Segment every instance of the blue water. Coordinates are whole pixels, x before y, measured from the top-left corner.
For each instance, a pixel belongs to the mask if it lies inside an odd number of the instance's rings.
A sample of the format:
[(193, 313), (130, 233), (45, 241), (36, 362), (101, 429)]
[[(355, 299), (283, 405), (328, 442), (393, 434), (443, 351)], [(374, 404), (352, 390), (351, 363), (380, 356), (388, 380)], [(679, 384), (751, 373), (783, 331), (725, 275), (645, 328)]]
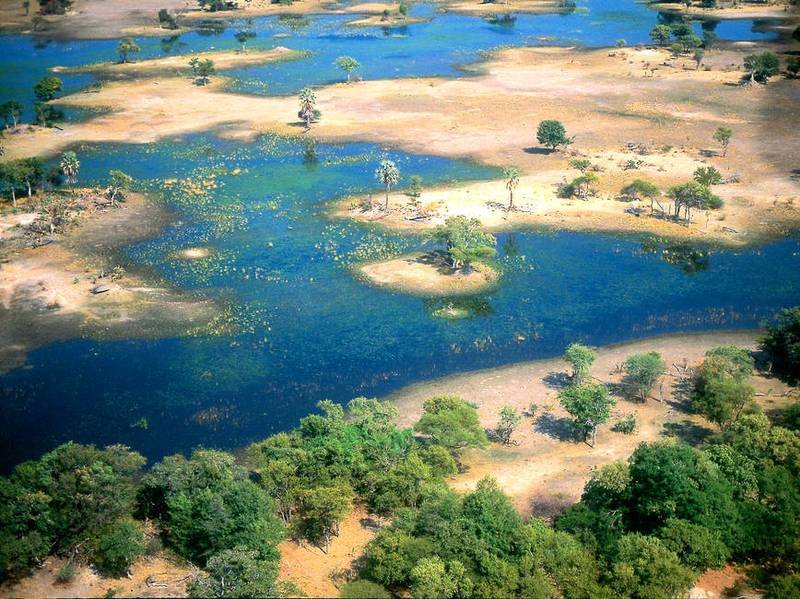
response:
[[(100, 145), (79, 148), (82, 183), (105, 182), (109, 168), (124, 168), (143, 189), (159, 192), (178, 216), (156, 238), (121, 249), (117, 261), (130, 270), (142, 268), (164, 282), (220, 303), (227, 332), (144, 340), (101, 341), (78, 339), (50, 345), (31, 353), (27, 366), (0, 377), (0, 470), (40, 453), (67, 439), (97, 443), (125, 442), (152, 459), (199, 445), (235, 447), (291, 426), (320, 399), (348, 400), (357, 395), (377, 396), (424, 378), (559, 354), (570, 341), (604, 344), (658, 333), (730, 327), (754, 327), (781, 308), (800, 302), (800, 241), (792, 239), (744, 251), (674, 248), (630, 238), (568, 233), (518, 232), (497, 236), (502, 283), (488, 294), (469, 299), (431, 300), (375, 289), (360, 282), (349, 269), (357, 263), (431, 245), (422, 238), (329, 218), (327, 202), (343, 195), (375, 192), (374, 166), (385, 155), (398, 162), (405, 186), (411, 174), (421, 175), (425, 185), (497, 176), (494, 170), (469, 162), (408, 154), (369, 144), (317, 145), (315, 161), (308, 161), (303, 141), (266, 136), (245, 144), (197, 135), (145, 145)], [(568, 15), (518, 16), (513, 28), (493, 25), (479, 18), (436, 14), (425, 4), (412, 9), (434, 20), (400, 29), (353, 29), (342, 24), (352, 16), (312, 16), (306, 25), (276, 18), (254, 19), (252, 48), (281, 45), (313, 52), (309, 59), (231, 72), (239, 89), (260, 93), (289, 93), (301, 87), (340, 79), (332, 60), (344, 53), (358, 58), (364, 78), (437, 75), (462, 76), (458, 66), (478, 59), (480, 51), (506, 44), (573, 43), (594, 46), (645, 41), (659, 15), (634, 2), (592, 0), (587, 11)], [(22, 98), (51, 65), (77, 65), (114, 58), (114, 41), (56, 42), (36, 45), (28, 37), (0, 37), (0, 88), (4, 97)], [(235, 24), (218, 35), (186, 34), (174, 40), (141, 39), (142, 57), (201, 49), (235, 47)], [(719, 23), (720, 38), (753, 38), (752, 22)], [(450, 322), (434, 315), (449, 300), (471, 311), (473, 318)], [(212, 248), (211, 257), (197, 261), (175, 260), (175, 251), (196, 246)], [(169, 180), (216, 183), (200, 196), (187, 196), (186, 186), (165, 184)], [(91, 84), (92, 77), (65, 76), (67, 91)], [(144, 417), (149, 427), (133, 426)]]
[[(342, 73), (335, 68), (334, 61), (339, 55), (351, 55), (362, 63), (362, 67), (357, 74), (367, 79), (415, 76), (456, 76), (464, 74), (457, 67), (479, 60), (481, 52), (505, 45), (575, 44), (591, 47), (610, 46), (624, 38), (628, 44), (649, 43), (649, 32), (659, 19), (658, 13), (633, 0), (587, 0), (579, 3), (581, 10), (568, 14), (536, 15), (518, 14), (512, 26), (494, 25), (479, 17), (438, 13), (431, 4), (414, 4), (410, 15), (428, 18), (432, 21), (399, 28), (349, 27), (346, 23), (359, 15), (313, 15), (299, 19), (272, 17), (251, 18), (248, 25), (242, 20), (218, 23), (221, 33), (193, 32), (161, 38), (135, 38), (142, 51), (133, 58), (141, 59), (206, 50), (236, 49), (240, 47), (235, 38), (236, 32), (247, 26), (257, 35), (246, 46), (253, 49), (268, 49), (279, 45), (312, 52), (309, 59), (224, 72), (238, 79), (232, 89), (255, 93), (288, 94), (305, 86), (341, 81)], [(28, 36), (0, 36), (0, 102), (14, 98), (26, 105), (25, 119), (31, 119), (32, 86), (54, 66), (76, 66), (118, 59), (115, 40), (35, 40)], [(774, 32), (760, 30), (752, 20), (720, 21), (715, 30), (722, 40), (768, 39), (774, 37)], [(95, 82), (92, 75), (61, 75), (65, 94), (84, 88)]]

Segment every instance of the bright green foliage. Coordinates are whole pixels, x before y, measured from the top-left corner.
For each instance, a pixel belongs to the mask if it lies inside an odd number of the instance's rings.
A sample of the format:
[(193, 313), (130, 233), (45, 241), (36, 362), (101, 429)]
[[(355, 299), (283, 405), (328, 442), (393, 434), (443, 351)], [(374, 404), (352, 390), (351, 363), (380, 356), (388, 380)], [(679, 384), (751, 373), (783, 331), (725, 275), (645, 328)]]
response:
[(210, 59), (200, 59), (194, 56), (189, 62), (189, 66), (196, 85), (204, 86), (209, 83), (211, 75), (216, 73), (213, 61)]
[(94, 550), (93, 563), (102, 574), (113, 577), (121, 577), (127, 574), (131, 565), (135, 559), (143, 554), (146, 546), (143, 525), (139, 522), (127, 516), (109, 523), (98, 532)]
[(293, 523), (293, 528), (298, 535), (318, 545), (322, 550), (326, 552), (333, 537), (338, 535), (340, 522), (352, 507), (353, 491), (346, 483), (333, 486), (319, 486), (304, 490), (299, 493), (299, 504), (296, 517)]
[(565, 127), (560, 121), (554, 120), (544, 120), (539, 123), (537, 130), (537, 141), (541, 144), (551, 148), (552, 150), (556, 150), (560, 146), (564, 146), (571, 145), (575, 139), (567, 137)]
[(361, 66), (359, 62), (355, 59), (349, 56), (339, 56), (335, 61), (336, 66), (338, 68), (346, 73), (347, 81), (350, 82), (352, 72), (356, 71)]
[(514, 191), (519, 184), (520, 172), (518, 168), (512, 166), (503, 168), (503, 178), (505, 181), (505, 185), (509, 193), (509, 201), (508, 210), (513, 209), (513, 195)]
[(392, 187), (398, 183), (400, 179), (400, 172), (395, 162), (387, 159), (382, 159), (375, 171), (375, 177), (385, 188), (385, 204), (384, 209), (388, 211), (389, 195)]
[(463, 216), (448, 217), (443, 225), (437, 227), (433, 235), (434, 239), (446, 245), (447, 251), (452, 267), (458, 269), (466, 267), (471, 264), (495, 256), (496, 239), (492, 234), (482, 231), (479, 219), (469, 219)]
[(367, 432), (377, 431), (385, 433), (391, 430), (394, 426), (394, 420), (397, 415), (397, 409), (391, 402), (365, 398), (366, 397), (358, 397), (349, 402), (347, 408), (348, 421)]
[(433, 476), (451, 476), (458, 473), (458, 466), (450, 450), (440, 445), (430, 445), (420, 450), (419, 455), (423, 463), (429, 467)]
[(0, 578), (24, 572), (49, 553), (68, 554), (77, 544), (96, 540), (107, 525), (131, 514), (134, 506), (134, 478), (144, 464), (143, 457), (122, 446), (111, 446), (102, 450), (90, 446), (68, 443), (57, 448), (37, 461), (26, 462), (17, 466), (9, 478), (0, 478)]
[(585, 173), (593, 165), (589, 159), (572, 159), (568, 162), (570, 167), (580, 171), (581, 173)]
[(51, 76), (43, 77), (33, 88), (35, 99), (41, 102), (46, 102), (55, 99), (60, 91), (62, 90), (62, 83), (59, 78)]
[(800, 573), (795, 573), (775, 577), (770, 582), (765, 591), (764, 599), (785, 599), (800, 596)]
[(669, 26), (661, 24), (657, 25), (651, 30), (650, 35), (651, 39), (657, 44), (661, 46), (665, 46), (672, 36), (672, 32)]
[(423, 190), (422, 181), (422, 177), (418, 175), (413, 175), (410, 177), (410, 181), (409, 188), (407, 194), (413, 198), (418, 199), (421, 195)]
[(120, 58), (120, 62), (127, 63), (131, 54), (136, 54), (142, 49), (136, 44), (132, 38), (122, 38), (118, 44), (117, 49)]
[(662, 377), (666, 372), (666, 365), (660, 355), (656, 352), (647, 352), (649, 353), (636, 354), (629, 357), (624, 361), (625, 382), (643, 402), (646, 400), (652, 388), (661, 376)]
[(119, 198), (124, 197), (124, 191), (129, 189), (133, 183), (133, 178), (120, 170), (113, 169), (109, 171), (110, 185), (109, 184), (110, 195), (112, 202), (116, 202)]
[(729, 427), (745, 409), (752, 407), (753, 403), (754, 390), (743, 381), (753, 372), (753, 360), (748, 351), (731, 346), (721, 346), (708, 351), (705, 360), (695, 374), (692, 400), (694, 408), (723, 429)]
[(304, 121), (307, 129), (310, 129), (312, 123), (318, 121), (321, 116), (321, 111), (316, 108), (316, 95), (312, 88), (308, 87), (304, 87), (298, 92), (299, 106), (298, 117)]
[(12, 126), (16, 127), (23, 108), (22, 104), (15, 100), (10, 100), (0, 104), (0, 118), (2, 118), (5, 123), (6, 127)]
[(795, 381), (800, 380), (800, 306), (784, 310), (780, 313), (776, 322), (768, 327), (767, 333), (761, 341), (761, 347), (768, 355), (774, 369), (779, 373)]
[(74, 188), (80, 168), (80, 163), (75, 152), (73, 151), (67, 151), (62, 154), (60, 164), (60, 168), (70, 186), (74, 189)]
[(728, 147), (733, 135), (733, 131), (730, 127), (721, 126), (716, 129), (714, 136), (714, 140), (721, 144), (723, 148), (723, 157), (727, 155)]
[(417, 599), (448, 599), (456, 597), (469, 597), (474, 583), (466, 575), (466, 571), (461, 563), (457, 561), (446, 563), (438, 557), (420, 559), (410, 573), (412, 598)]
[(718, 534), (713, 533), (703, 526), (679, 519), (669, 519), (662, 528), (658, 530), (657, 535), (668, 549), (676, 553), (681, 560), (683, 564), (697, 571), (702, 571), (709, 568), (722, 568), (730, 557), (730, 553), (727, 547), (722, 541)]
[(707, 187), (720, 184), (722, 181), (722, 175), (717, 169), (712, 166), (708, 166), (706, 167), (699, 167), (694, 171), (693, 178), (695, 181)]
[(616, 402), (609, 394), (607, 389), (604, 385), (585, 383), (578, 385), (572, 385), (562, 390), (559, 394), (559, 399), (563, 407), (572, 417), (572, 425), (585, 442), (591, 433), (591, 446), (595, 444), (597, 427), (607, 421), (611, 413), (611, 408)]
[(233, 456), (222, 452), (207, 450), (196, 450), (188, 460), (182, 456), (172, 456), (155, 465), (143, 481), (141, 494), (143, 508), (148, 516), (158, 518), (166, 540), (179, 554), (202, 565), (213, 555), (223, 550), (241, 546), (258, 549), (262, 559), (275, 559), (277, 555), (276, 545), (283, 536), (283, 528), (273, 514), (274, 509), (269, 497), (250, 480), (245, 469), (234, 464)]
[(766, 51), (756, 54), (750, 54), (744, 58), (744, 67), (749, 73), (749, 80), (753, 82), (757, 81), (766, 84), (769, 78), (777, 74), (780, 69), (780, 62), (777, 56), (771, 52)]
[(651, 214), (653, 211), (653, 200), (660, 195), (660, 190), (655, 185), (648, 181), (640, 179), (636, 179), (622, 188), (621, 193), (622, 195), (630, 198), (631, 200), (636, 201), (642, 198), (646, 198), (651, 200)]
[(360, 579), (347, 583), (341, 588), (340, 597), (343, 599), (391, 599), (392, 595), (382, 586), (369, 580)]
[(244, 547), (235, 547), (220, 552), (209, 559), (206, 568), (208, 576), (199, 578), (188, 585), (187, 590), (190, 597), (207, 598), (230, 597), (252, 598), (276, 596), (276, 580), (278, 572), (278, 560), (265, 560), (261, 558), (258, 551)]
[(430, 436), (434, 442), (452, 450), (460, 449), (471, 446), (484, 446), (487, 442), (486, 435), (480, 424), (476, 408), (456, 396), (438, 396), (425, 401), (423, 405), (423, 415), (414, 427), (416, 431)]
[(676, 218), (680, 216), (681, 209), (685, 210), (685, 216), (687, 223), (691, 223), (691, 209), (700, 209), (704, 210), (721, 208), (723, 202), (719, 197), (714, 195), (708, 187), (694, 180), (689, 182), (671, 187), (668, 192), (675, 206), (675, 214)]
[(696, 576), (687, 568), (680, 563), (676, 554), (668, 549), (657, 537), (630, 534), (622, 537), (619, 542), (617, 559), (612, 572), (612, 585), (618, 596), (629, 597), (636, 599), (651, 599), (655, 597), (680, 597), (691, 588)]
[(596, 359), (596, 354), (590, 347), (577, 343), (572, 343), (567, 349), (564, 355), (564, 360), (572, 366), (573, 372), (572, 376), (574, 384), (580, 384), (588, 378), (591, 366)]
[(499, 413), (499, 420), (494, 432), (496, 437), (501, 443), (506, 445), (510, 443), (513, 432), (520, 423), (522, 419), (521, 415), (512, 407), (507, 405), (502, 407)]

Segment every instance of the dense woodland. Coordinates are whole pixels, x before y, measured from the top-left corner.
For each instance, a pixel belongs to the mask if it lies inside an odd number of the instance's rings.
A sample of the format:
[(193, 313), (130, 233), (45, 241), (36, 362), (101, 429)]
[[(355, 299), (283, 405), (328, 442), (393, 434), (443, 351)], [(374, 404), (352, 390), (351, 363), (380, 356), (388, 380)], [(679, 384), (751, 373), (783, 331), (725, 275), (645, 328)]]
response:
[[(208, 449), (167, 457), (146, 471), (144, 457), (121, 445), (102, 449), (70, 442), (37, 459), (18, 465), (9, 477), (0, 479), (0, 570), (4, 579), (24, 576), (53, 553), (71, 558), (58, 577), (68, 580), (74, 563), (91, 563), (102, 575), (123, 577), (136, 557), (165, 549), (205, 570), (187, 589), (192, 596), (293, 596), (303, 590), (276, 581), (280, 556), (277, 545), (286, 535), (307, 540), (325, 550), (355, 501), (389, 522), (367, 547), (357, 577), (341, 589), (346, 597), (385, 597), (410, 591), (412, 597), (672, 597), (684, 594), (703, 571), (732, 561), (749, 565), (752, 586), (765, 589), (767, 598), (797, 596), (800, 591), (800, 404), (769, 417), (758, 410), (747, 382), (754, 360), (746, 350), (724, 347), (710, 351), (694, 375), (692, 401), (697, 409), (718, 425), (719, 432), (698, 448), (676, 440), (642, 443), (628, 460), (615, 462), (592, 473), (580, 501), (556, 516), (552, 524), (540, 518), (523, 519), (495, 481), (487, 477), (465, 496), (449, 489), (446, 478), (458, 472), (460, 451), (489, 443), (474, 406), (454, 397), (435, 397), (425, 402), (423, 414), (412, 430), (395, 426), (396, 409), (390, 403), (362, 398), (353, 399), (346, 408), (326, 400), (295, 429), (252, 444), (237, 455)], [(774, 372), (795, 382), (800, 374), (800, 307), (784, 311), (762, 341), (762, 352)], [(593, 384), (583, 380), (590, 354), (577, 345), (567, 357), (576, 367), (572, 388)], [(576, 411), (576, 440), (586, 435), (585, 422)], [(512, 427), (519, 421), (507, 413), (500, 424)], [(634, 379), (638, 370), (626, 364)]]

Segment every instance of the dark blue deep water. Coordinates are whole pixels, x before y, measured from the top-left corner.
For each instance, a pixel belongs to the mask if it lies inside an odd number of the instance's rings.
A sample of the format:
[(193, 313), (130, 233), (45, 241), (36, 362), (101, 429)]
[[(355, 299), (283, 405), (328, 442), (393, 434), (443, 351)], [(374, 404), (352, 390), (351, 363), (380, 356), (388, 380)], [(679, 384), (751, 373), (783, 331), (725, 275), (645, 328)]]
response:
[[(141, 269), (163, 282), (216, 301), (223, 307), (223, 334), (109, 341), (78, 339), (46, 346), (30, 354), (27, 366), (0, 377), (0, 470), (68, 441), (129, 444), (152, 459), (200, 445), (232, 448), (294, 425), (321, 398), (345, 401), (357, 395), (379, 396), (412, 382), (456, 372), (559, 354), (573, 340), (598, 345), (667, 332), (757, 326), (781, 308), (800, 302), (800, 244), (796, 238), (741, 252), (679, 247), (632, 238), (523, 231), (497, 236), (502, 282), (494, 291), (470, 299), (432, 300), (374, 289), (360, 282), (350, 271), (351, 265), (421, 247), (426, 240), (327, 217), (327, 203), (341, 195), (375, 192), (373, 170), (384, 155), (398, 162), (406, 185), (410, 174), (422, 175), (425, 185), (497, 176), (493, 170), (474, 163), (407, 154), (369, 144), (316, 145), (316, 160), (309, 160), (303, 141), (266, 136), (248, 144), (221, 140), (209, 133), (136, 146), (106, 145), (79, 148), (82, 183), (103, 182), (110, 168), (124, 168), (143, 189), (158, 192), (177, 217), (155, 238), (121, 249), (116, 260), (129, 270)], [(313, 51), (307, 60), (233, 72), (240, 89), (261, 93), (289, 93), (302, 86), (339, 79), (332, 64), (335, 57), (347, 53), (361, 60), (366, 78), (461, 74), (456, 67), (477, 59), (480, 51), (504, 44), (569, 43), (606, 46), (623, 37), (630, 43), (643, 42), (659, 16), (638, 3), (594, 0), (588, 10), (569, 15), (519, 16), (513, 27), (500, 27), (478, 18), (436, 14), (428, 5), (413, 8), (433, 21), (397, 30), (347, 28), (340, 16), (314, 16), (290, 26), (283, 19), (255, 19), (253, 47), (285, 46)], [(0, 38), (0, 87), (4, 96), (19, 97), (53, 64), (75, 65), (113, 58), (114, 41), (35, 43), (19, 36)], [(218, 35), (187, 34), (173, 41), (139, 40), (143, 57), (202, 48), (234, 47), (236, 24)], [(752, 22), (719, 23), (720, 38), (756, 38)], [(474, 317), (453, 322), (433, 314), (448, 300), (466, 308)], [(174, 252), (197, 245), (213, 249), (210, 258), (192, 261), (174, 259)], [(215, 182), (199, 197), (186, 193), (189, 183)], [(91, 77), (68, 77), (69, 90), (90, 84)], [(146, 418), (147, 428), (133, 425)]]

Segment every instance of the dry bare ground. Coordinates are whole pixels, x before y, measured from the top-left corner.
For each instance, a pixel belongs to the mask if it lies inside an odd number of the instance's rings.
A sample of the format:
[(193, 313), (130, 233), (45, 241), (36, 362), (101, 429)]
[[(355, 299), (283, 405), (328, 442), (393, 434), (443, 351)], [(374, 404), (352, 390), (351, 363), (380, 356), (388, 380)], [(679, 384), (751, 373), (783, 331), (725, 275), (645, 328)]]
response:
[[(505, 50), (478, 67), (478, 76), (458, 79), (405, 79), (332, 85), (317, 90), (322, 119), (310, 133), (325, 141), (363, 140), (387, 144), (407, 150), (451, 157), (467, 157), (495, 166), (515, 164), (523, 171), (515, 212), (506, 213), (493, 206), (508, 201), (502, 181), (424, 192), (420, 202), (432, 204), (437, 218), (460, 211), (476, 213), (494, 227), (536, 224), (588, 230), (644, 231), (674, 237), (735, 243), (754, 242), (795, 229), (800, 221), (800, 183), (794, 179), (794, 156), (800, 154), (800, 139), (788, 124), (798, 119), (800, 88), (795, 81), (777, 78), (767, 86), (740, 87), (742, 55), (759, 48), (753, 45), (735, 44), (708, 54), (709, 71), (699, 70), (659, 49), (583, 50), (564, 48), (529, 48)], [(109, 83), (95, 93), (79, 93), (60, 100), (67, 105), (110, 108), (113, 112), (59, 129), (38, 129), (9, 136), (8, 151), (12, 157), (56, 152), (79, 142), (145, 142), (199, 130), (216, 129), (220, 135), (246, 139), (266, 131), (299, 136), (304, 128), (297, 122), (295, 97), (257, 97), (223, 92), (224, 78), (215, 78), (211, 85), (200, 88), (185, 78), (161, 78)], [(624, 211), (628, 205), (615, 200), (622, 185), (636, 178), (648, 178), (662, 187), (688, 180), (698, 165), (715, 165), (725, 177), (738, 176), (739, 182), (714, 187), (726, 201), (724, 209), (696, 217), (691, 228), (645, 215), (639, 218)], [(578, 174), (567, 165), (571, 157), (584, 156), (600, 167), (597, 195), (585, 201), (557, 199), (554, 185)], [(569, 153), (544, 151), (535, 139), (538, 121), (558, 117), (577, 140)], [(729, 155), (723, 159), (711, 135), (720, 124), (735, 129)], [(389, 227), (403, 217), (383, 219)], [(430, 226), (422, 221), (412, 226)]]

